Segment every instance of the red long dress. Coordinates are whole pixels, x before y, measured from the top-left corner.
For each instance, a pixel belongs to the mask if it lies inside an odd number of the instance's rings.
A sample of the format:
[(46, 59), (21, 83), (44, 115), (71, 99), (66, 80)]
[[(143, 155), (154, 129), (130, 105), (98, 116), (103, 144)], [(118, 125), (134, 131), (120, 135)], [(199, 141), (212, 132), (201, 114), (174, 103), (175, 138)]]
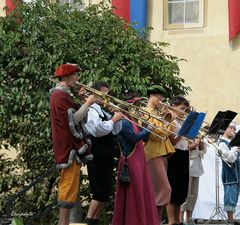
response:
[[(147, 163), (145, 158), (143, 144), (141, 139), (135, 146), (134, 150), (128, 155), (127, 160), (129, 170), (130, 178), (131, 180), (129, 184), (125, 184), (120, 181), (119, 182), (119, 178), (125, 159), (122, 153), (119, 161), (118, 172), (118, 176), (116, 188), (116, 192), (114, 208), (113, 220), (112, 225), (158, 225), (160, 224), (154, 199), (152, 183), (149, 172), (147, 167)], [(131, 123), (134, 132), (136, 135), (139, 131), (139, 128), (135, 124)]]

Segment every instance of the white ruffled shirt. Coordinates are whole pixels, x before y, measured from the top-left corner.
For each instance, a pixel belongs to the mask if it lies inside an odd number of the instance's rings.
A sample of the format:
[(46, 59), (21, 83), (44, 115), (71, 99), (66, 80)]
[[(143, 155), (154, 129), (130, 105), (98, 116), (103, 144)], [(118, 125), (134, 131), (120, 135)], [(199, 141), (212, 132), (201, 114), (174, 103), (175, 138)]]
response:
[[(95, 103), (89, 107), (87, 123), (85, 124), (86, 130), (87, 128), (88, 133), (95, 137), (101, 137), (107, 135), (111, 132), (115, 135), (119, 133), (121, 131), (122, 127), (122, 123), (121, 121), (114, 123), (111, 119), (112, 116), (108, 113), (101, 109), (100, 105), (99, 105)], [(108, 119), (108, 121), (103, 121), (101, 117), (104, 117), (104, 114)]]
[[(186, 151), (184, 150), (188, 150), (188, 140), (186, 138), (182, 137), (175, 145), (174, 143), (174, 148), (177, 149), (182, 150)], [(178, 133), (180, 129), (181, 125), (177, 120), (177, 119), (174, 121), (176, 125), (175, 133)]]
[[(222, 153), (221, 156), (223, 159), (224, 160), (231, 163), (235, 162), (238, 156), (239, 148), (237, 147), (232, 147), (231, 150), (225, 142), (219, 142), (219, 145), (218, 145), (221, 152)], [(222, 137), (218, 140), (220, 141), (220, 139), (221, 139), (225, 140), (229, 142), (232, 140)]]

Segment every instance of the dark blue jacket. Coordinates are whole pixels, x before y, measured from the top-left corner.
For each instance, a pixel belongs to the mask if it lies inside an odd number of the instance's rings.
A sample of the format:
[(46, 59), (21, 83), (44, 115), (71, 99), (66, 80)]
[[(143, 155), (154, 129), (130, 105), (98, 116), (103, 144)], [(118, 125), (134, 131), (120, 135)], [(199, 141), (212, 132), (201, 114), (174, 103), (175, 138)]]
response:
[[(240, 173), (239, 168), (240, 170), (239, 165), (240, 161), (239, 160), (239, 156), (238, 156), (236, 161), (230, 165), (232, 165), (230, 168), (227, 164), (227, 163), (222, 160), (222, 179), (223, 185), (236, 184), (240, 183), (239, 182)], [(226, 140), (221, 139), (220, 138), (219, 143), (223, 142), (227, 145), (230, 143)]]
[(144, 129), (139, 132), (140, 133), (135, 133), (132, 125), (131, 122), (125, 119), (123, 120), (122, 121), (122, 129), (120, 133), (120, 141), (122, 149), (122, 154), (126, 157), (133, 151), (135, 146), (140, 140), (147, 141), (149, 135), (149, 131), (148, 131)]

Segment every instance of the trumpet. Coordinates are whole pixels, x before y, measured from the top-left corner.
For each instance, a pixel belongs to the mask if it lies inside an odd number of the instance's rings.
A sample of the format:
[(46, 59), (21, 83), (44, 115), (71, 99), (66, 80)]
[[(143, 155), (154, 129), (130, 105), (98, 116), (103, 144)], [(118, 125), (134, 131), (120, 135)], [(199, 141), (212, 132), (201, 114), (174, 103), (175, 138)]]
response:
[[(86, 96), (90, 96), (88, 95), (92, 94), (96, 96), (98, 101), (104, 106), (102, 107), (107, 107), (114, 108), (119, 111), (130, 116), (130, 117), (134, 119), (139, 122), (136, 122), (126, 117), (125, 118), (143, 129), (147, 130), (155, 136), (164, 141), (166, 141), (168, 137), (163, 127), (159, 127), (154, 125), (149, 122), (150, 117), (155, 117), (157, 120), (157, 117), (156, 117), (145, 110), (137, 106), (124, 101), (110, 95), (102, 92), (79, 82), (76, 82), (74, 87), (74, 91), (78, 91), (82, 88), (89, 92), (84, 95)], [(49, 78), (49, 80), (57, 84), (58, 82), (57, 80), (53, 78)], [(164, 134), (162, 135), (161, 135), (153, 131), (160, 131)]]

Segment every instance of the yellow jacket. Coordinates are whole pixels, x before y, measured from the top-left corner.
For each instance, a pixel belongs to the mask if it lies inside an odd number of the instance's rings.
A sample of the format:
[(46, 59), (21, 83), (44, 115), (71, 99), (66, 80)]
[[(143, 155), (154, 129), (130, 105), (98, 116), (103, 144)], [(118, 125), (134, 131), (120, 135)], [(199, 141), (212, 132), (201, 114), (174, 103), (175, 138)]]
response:
[[(151, 133), (149, 136), (149, 140), (148, 141), (144, 143), (144, 149), (145, 155), (147, 159), (148, 160), (161, 156), (165, 156), (171, 154), (172, 154), (176, 151), (175, 150), (169, 138), (167, 137), (167, 140), (165, 141), (162, 140), (158, 137)], [(148, 121), (153, 124), (157, 127), (158, 127), (161, 129), (155, 129), (151, 132), (153, 132), (163, 137), (168, 136), (170, 135), (170, 132), (162, 131), (161, 128), (163, 126), (163, 123), (160, 121), (154, 118), (150, 118)], [(145, 108), (146, 111), (152, 114), (157, 115), (159, 114), (154, 110), (150, 108)], [(174, 130), (174, 126), (168, 124), (167, 129), (172, 131)]]

